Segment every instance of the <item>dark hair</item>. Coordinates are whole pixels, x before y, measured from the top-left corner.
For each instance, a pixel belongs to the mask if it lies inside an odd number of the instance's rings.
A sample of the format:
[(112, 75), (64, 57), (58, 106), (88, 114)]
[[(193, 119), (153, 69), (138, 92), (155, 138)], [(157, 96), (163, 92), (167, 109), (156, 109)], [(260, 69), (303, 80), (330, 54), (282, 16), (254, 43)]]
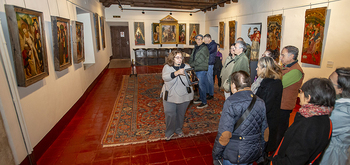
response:
[(346, 98), (350, 98), (350, 67), (343, 67), (341, 68), (337, 68), (335, 72), (338, 74), (338, 78), (337, 83), (342, 90), (342, 97)]
[(276, 61), (278, 61), (279, 55), (278, 49), (273, 50), (271, 49), (267, 49), (266, 51), (270, 52), (271, 56), (270, 54), (271, 58), (272, 58)]
[(331, 107), (333, 107), (335, 103), (336, 95), (335, 88), (334, 90), (333, 84), (331, 81), (325, 78), (313, 78), (305, 82), (301, 88), (301, 89), (304, 93), (305, 98), (306, 97), (311, 96), (309, 103), (316, 105)]
[(245, 41), (244, 40), (242, 37), (239, 37), (236, 39), (236, 41), (239, 40)]
[[(174, 60), (175, 56), (179, 53), (182, 55), (182, 59), (184, 56), (182, 52), (178, 50), (174, 50), (172, 51), (171, 51), (166, 59), (165, 64), (165, 65), (168, 64), (170, 66), (174, 66)], [(182, 63), (184, 62), (183, 60)]]
[(235, 84), (237, 90), (238, 90), (242, 89), (246, 87), (250, 87), (251, 85), (251, 79), (248, 73), (244, 71), (240, 70), (241, 71), (237, 71), (231, 74), (230, 78), (231, 80), (231, 84)]
[(298, 56), (299, 50), (297, 47), (289, 45), (290, 46), (286, 46), (282, 49), (286, 49), (288, 51), (288, 55), (294, 54), (292, 55), (294, 55), (293, 59), (296, 60), (297, 60)]
[(210, 34), (206, 34), (203, 36), (211, 39), (211, 35)]
[(245, 42), (243, 41), (236, 41), (236, 45), (238, 43), (239, 45), (240, 43), (239, 48), (243, 48), (243, 52), (245, 52), (247, 48), (247, 46)]
[[(230, 52), (232, 51), (229, 51), (229, 56), (233, 56), (234, 55)], [(234, 43), (230, 46), (230, 49), (233, 45), (234, 47), (236, 43)], [(219, 45), (219, 44), (218, 43), (218, 45)]]

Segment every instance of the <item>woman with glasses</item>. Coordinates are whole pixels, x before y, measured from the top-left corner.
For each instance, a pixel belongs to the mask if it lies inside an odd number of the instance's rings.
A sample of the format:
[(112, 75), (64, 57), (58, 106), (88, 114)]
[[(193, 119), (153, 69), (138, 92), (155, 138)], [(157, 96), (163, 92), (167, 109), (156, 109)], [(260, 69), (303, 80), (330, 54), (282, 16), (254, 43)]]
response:
[(185, 73), (185, 69), (189, 68), (191, 67), (183, 62), (183, 56), (181, 52), (177, 50), (173, 50), (168, 56), (165, 64), (162, 71), (162, 79), (164, 80), (164, 84), (161, 91), (161, 98), (163, 98), (163, 102), (165, 117), (166, 126), (165, 135), (165, 140), (169, 140), (174, 136), (175, 132), (179, 138), (183, 136), (182, 127), (183, 126), (185, 113), (191, 100), (193, 100), (193, 91), (192, 86), (190, 86), (186, 78)]
[(313, 78), (304, 83), (300, 90), (300, 103), (301, 107), (297, 113), (294, 122), (287, 130), (278, 148), (272, 157), (270, 164), (277, 165), (296, 165), (319, 164), (324, 151), (329, 143), (332, 132), (332, 123), (329, 117), (335, 104), (336, 93), (332, 83), (330, 80), (323, 78)]
[(336, 92), (338, 100), (336, 100), (334, 109), (331, 114), (330, 118), (332, 122), (333, 127), (331, 140), (329, 145), (325, 152), (320, 165), (335, 165), (350, 164), (349, 159), (349, 151), (348, 151), (350, 144), (350, 67), (346, 68), (339, 68), (334, 71), (329, 77), (332, 82)]
[(265, 151), (267, 153), (272, 152), (276, 150), (283, 136), (284, 132), (279, 132), (278, 129), (279, 123), (280, 125), (279, 118), (280, 110), (283, 88), (281, 78), (282, 80), (282, 74), (281, 70), (279, 66), (275, 64), (274, 60), (270, 57), (263, 57), (258, 60), (257, 73), (258, 77), (256, 81), (252, 84), (251, 88), (253, 92), (260, 98), (264, 100), (266, 108), (266, 112), (267, 120), (269, 128), (269, 139)]

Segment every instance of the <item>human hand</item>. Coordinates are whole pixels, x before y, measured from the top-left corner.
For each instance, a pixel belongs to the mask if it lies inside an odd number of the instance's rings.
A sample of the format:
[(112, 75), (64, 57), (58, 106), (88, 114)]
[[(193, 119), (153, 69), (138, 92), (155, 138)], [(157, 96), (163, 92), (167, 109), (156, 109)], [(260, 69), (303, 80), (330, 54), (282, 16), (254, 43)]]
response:
[(185, 69), (184, 68), (182, 69), (178, 69), (180, 70), (176, 71), (176, 76), (181, 75), (185, 75)]

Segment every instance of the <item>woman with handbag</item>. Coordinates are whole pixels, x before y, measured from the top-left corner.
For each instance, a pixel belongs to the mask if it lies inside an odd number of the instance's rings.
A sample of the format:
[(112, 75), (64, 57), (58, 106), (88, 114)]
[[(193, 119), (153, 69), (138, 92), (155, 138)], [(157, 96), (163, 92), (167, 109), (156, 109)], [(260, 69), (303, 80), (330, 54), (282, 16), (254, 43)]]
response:
[(237, 164), (244, 165), (251, 164), (260, 158), (264, 149), (265, 142), (264, 139), (264, 132), (267, 127), (265, 105), (262, 99), (258, 98), (250, 89), (251, 79), (248, 73), (244, 71), (239, 71), (233, 73), (230, 77), (232, 95), (228, 97), (225, 102), (220, 120), (217, 137), (216, 137), (212, 153), (214, 165), (220, 165), (221, 161), (225, 165), (232, 165)]
[(193, 91), (192, 86), (190, 86), (185, 75), (185, 69), (192, 68), (187, 64), (183, 63), (183, 56), (180, 51), (174, 50), (168, 56), (165, 64), (162, 71), (162, 79), (164, 80), (164, 84), (161, 91), (161, 98), (163, 99), (163, 103), (164, 109), (166, 126), (165, 135), (165, 140), (169, 140), (173, 137), (175, 132), (179, 137), (185, 136), (182, 131), (182, 127), (184, 122), (184, 117), (189, 104), (192, 99), (193, 101)]
[(271, 160), (270, 165), (304, 165), (319, 164), (322, 156), (323, 152), (329, 143), (332, 132), (332, 124), (329, 116), (331, 113), (335, 104), (336, 93), (332, 83), (330, 80), (323, 78), (313, 78), (304, 83), (300, 90), (300, 103), (301, 107), (297, 113), (294, 122), (287, 130), (279, 146), (273, 156), (269, 158)]

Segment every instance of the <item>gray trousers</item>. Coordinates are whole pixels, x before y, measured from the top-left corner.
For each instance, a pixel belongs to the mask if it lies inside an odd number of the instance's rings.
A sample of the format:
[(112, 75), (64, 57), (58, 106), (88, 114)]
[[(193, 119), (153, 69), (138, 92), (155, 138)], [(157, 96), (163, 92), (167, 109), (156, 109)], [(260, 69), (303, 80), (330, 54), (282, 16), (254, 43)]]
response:
[(171, 136), (174, 132), (178, 134), (182, 133), (182, 129), (184, 121), (184, 117), (190, 101), (178, 104), (165, 101), (164, 99), (163, 102), (165, 117), (166, 127), (165, 136), (167, 137)]

